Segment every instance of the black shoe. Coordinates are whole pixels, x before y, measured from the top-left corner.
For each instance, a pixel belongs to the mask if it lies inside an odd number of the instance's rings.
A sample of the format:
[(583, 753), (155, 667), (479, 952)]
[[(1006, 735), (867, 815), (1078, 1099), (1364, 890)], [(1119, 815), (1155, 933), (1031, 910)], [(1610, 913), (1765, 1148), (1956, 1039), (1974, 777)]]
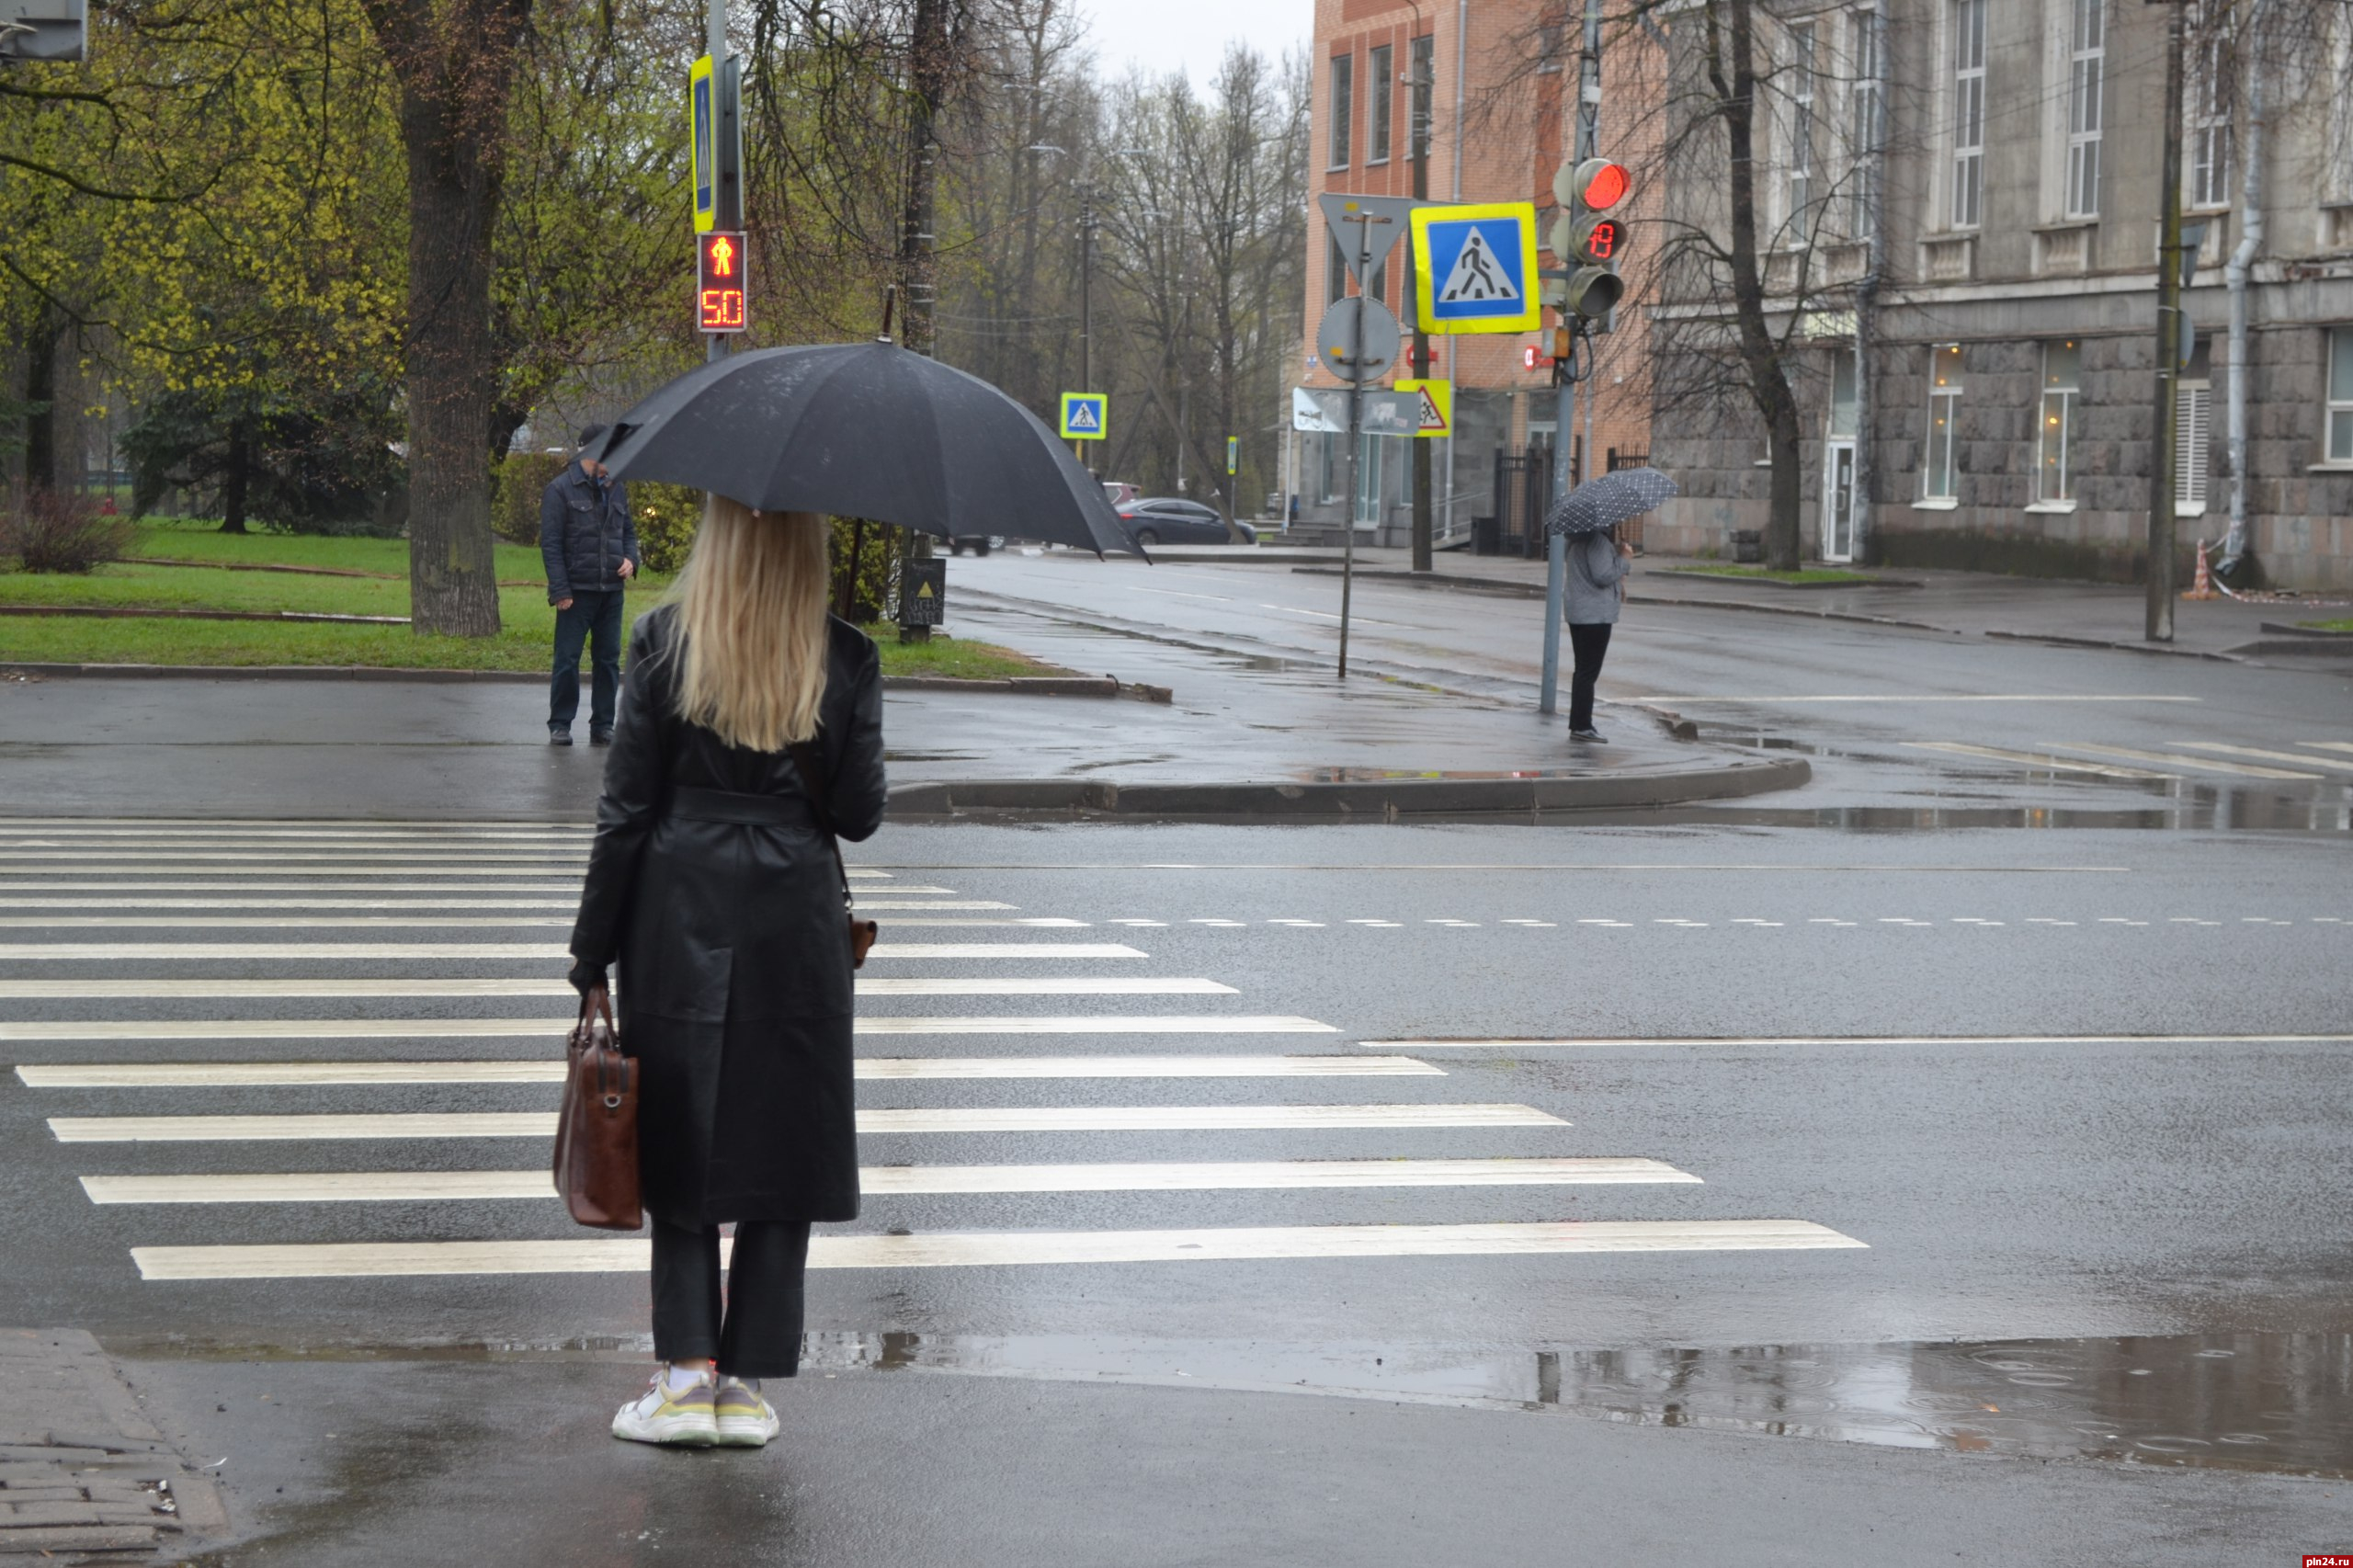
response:
[(590, 732), (589, 742), (592, 746), (608, 746), (612, 741), (612, 730), (608, 728), (601, 729), (592, 728)]
[(574, 743), (569, 726), (551, 726), (549, 731), (549, 742), (551, 745), (561, 746), (571, 746)]
[(1574, 729), (1570, 733), (1572, 738), (1593, 743), (1603, 743), (1606, 739), (1597, 731), (1590, 727), (1579, 729)]

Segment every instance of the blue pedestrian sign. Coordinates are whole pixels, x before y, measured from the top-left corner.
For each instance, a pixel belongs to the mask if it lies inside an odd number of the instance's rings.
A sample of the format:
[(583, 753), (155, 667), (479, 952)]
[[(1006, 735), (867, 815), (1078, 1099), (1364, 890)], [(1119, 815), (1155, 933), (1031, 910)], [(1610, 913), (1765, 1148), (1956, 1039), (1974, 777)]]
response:
[(1540, 327), (1542, 306), (1538, 289), (1536, 216), (1533, 202), (1424, 207), (1412, 212), (1417, 317), (1425, 333), (1524, 333)]
[(1104, 438), (1107, 421), (1107, 394), (1065, 392), (1061, 395), (1059, 434), (1063, 439), (1099, 440)]

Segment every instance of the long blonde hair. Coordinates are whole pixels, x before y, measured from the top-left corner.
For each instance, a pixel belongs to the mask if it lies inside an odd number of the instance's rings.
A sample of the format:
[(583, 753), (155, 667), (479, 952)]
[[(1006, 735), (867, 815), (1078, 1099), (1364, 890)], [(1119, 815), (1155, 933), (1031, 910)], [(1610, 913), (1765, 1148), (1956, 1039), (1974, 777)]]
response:
[(714, 495), (708, 504), (689, 557), (671, 592), (683, 648), (683, 669), (677, 684), (677, 709), (682, 718), (712, 730), (730, 745), (773, 753), (814, 735), (826, 677), (829, 522), (811, 512), (757, 513), (733, 500)]

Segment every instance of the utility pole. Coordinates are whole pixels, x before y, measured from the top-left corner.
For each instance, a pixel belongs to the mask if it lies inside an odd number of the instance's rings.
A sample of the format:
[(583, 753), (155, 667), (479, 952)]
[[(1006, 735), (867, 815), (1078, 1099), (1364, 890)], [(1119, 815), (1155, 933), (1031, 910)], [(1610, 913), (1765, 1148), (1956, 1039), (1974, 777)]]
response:
[[(1347, 467), (1347, 504), (1344, 522), (1343, 592), (1337, 664), (1338, 677), (1345, 680), (1347, 671), (1347, 641), (1350, 621), (1354, 538), (1360, 487), (1362, 376), (1366, 313), (1372, 308), (1371, 296), (1360, 292), (1355, 313), (1350, 362)], [(1370, 278), (1370, 229), (1374, 219), (1370, 208), (1358, 212), (1358, 237), (1356, 274), (1360, 280)]]
[[(928, 356), (934, 355), (936, 289), (934, 267), (937, 156), (936, 118), (945, 97), (949, 60), (949, 0), (915, 0), (908, 76), (914, 87), (907, 178), (899, 260), (904, 290), (902, 342), (908, 349)], [(933, 556), (932, 537), (919, 530), (909, 529), (905, 558), (923, 561)], [(903, 643), (928, 642), (929, 626), (901, 624), (898, 637)]]
[[(1433, 103), (1432, 62), (1427, 37), (1410, 40), (1409, 131), (1412, 157), (1412, 196), (1418, 201), (1427, 199), (1429, 124)], [(1433, 571), (1432, 441), (1416, 437), (1411, 442), (1413, 500), (1411, 570), (1418, 574)], [(1416, 324), (1412, 342), (1411, 375), (1423, 379), (1432, 376), (1429, 334), (1420, 328), (1420, 312), (1415, 303), (1422, 281), (1412, 274), (1414, 249), (1410, 243), (1405, 245), (1407, 278), (1405, 307)]]
[[(1586, 0), (1575, 115), (1575, 152), (1573, 163), (1580, 164), (1596, 155), (1600, 85), (1601, 0)], [(1552, 532), (1547, 539), (1546, 623), (1543, 636), (1540, 712), (1548, 715), (1556, 712), (1566, 567), (1566, 536)], [(1570, 356), (1556, 357), (1552, 370), (1556, 397), (1552, 494), (1555, 501), (1564, 498), (1570, 490), (1570, 455), (1575, 412), (1575, 384), (1568, 373), (1582, 328), (1574, 328), (1569, 338)], [(1562, 315), (1566, 325), (1571, 313), (1564, 303)]]
[[(708, 0), (706, 17), (706, 51), (711, 62), (711, 155), (715, 171), (713, 227), (722, 232), (740, 233), (744, 230), (744, 197), (740, 154), (740, 75), (732, 66), (727, 51), (727, 0)], [(725, 359), (733, 348), (733, 333), (714, 332), (707, 334), (707, 362)]]
[(2174, 637), (2177, 381), (2181, 336), (2181, 184), (2186, 0), (2168, 0), (2160, 237), (2158, 255), (2156, 351), (2151, 452), (2144, 639), (2169, 642)]
[[(1089, 392), (1095, 391), (1091, 378), (1091, 277), (1093, 240), (1098, 222), (1096, 211), (1096, 189), (1091, 180), (1080, 183), (1082, 204), (1080, 226), (1082, 243), (1080, 351), (1080, 391)], [(1074, 453), (1085, 465), (1085, 442), (1074, 439)]]

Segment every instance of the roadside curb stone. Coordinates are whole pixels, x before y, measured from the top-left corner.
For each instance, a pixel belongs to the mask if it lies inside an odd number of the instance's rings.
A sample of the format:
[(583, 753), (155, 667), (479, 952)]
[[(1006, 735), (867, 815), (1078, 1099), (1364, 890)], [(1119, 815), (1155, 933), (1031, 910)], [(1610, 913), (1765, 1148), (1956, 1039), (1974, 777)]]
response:
[[(0, 676), (63, 678), (181, 679), (227, 681), (349, 680), (447, 684), (478, 683), (545, 686), (550, 677), (544, 672), (361, 666), (295, 665), (227, 666), (0, 662)], [(883, 689), (1129, 699), (1164, 704), (1173, 701), (1171, 687), (1121, 681), (1113, 676), (1023, 676), (986, 679), (915, 676), (885, 676)]]
[(92, 1335), (75, 1329), (0, 1329), (0, 1561), (161, 1561), (180, 1555), (191, 1539), (225, 1534), (229, 1523), (218, 1484), (185, 1460), (142, 1412), (131, 1390)]

